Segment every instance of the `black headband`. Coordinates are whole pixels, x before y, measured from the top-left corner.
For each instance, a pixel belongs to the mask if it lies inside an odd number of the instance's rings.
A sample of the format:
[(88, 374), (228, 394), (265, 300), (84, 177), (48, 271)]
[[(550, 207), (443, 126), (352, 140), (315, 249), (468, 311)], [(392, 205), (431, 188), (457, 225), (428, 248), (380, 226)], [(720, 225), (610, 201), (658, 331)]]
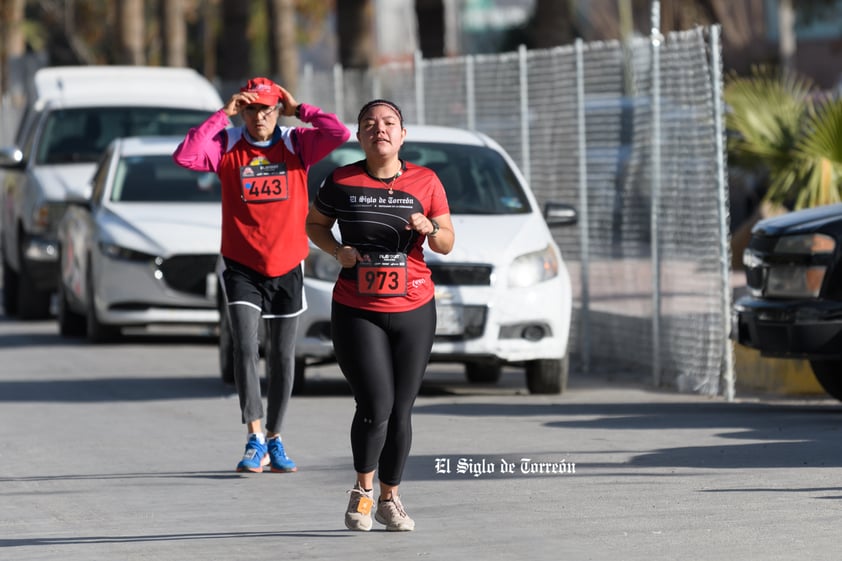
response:
[(365, 113), (370, 109), (375, 106), (380, 105), (384, 105), (394, 110), (398, 114), (400, 121), (402, 127), (403, 125), (403, 118), (402, 113), (400, 109), (395, 103), (388, 100), (382, 99), (375, 99), (365, 104), (359, 112), (357, 122), (360, 123)]

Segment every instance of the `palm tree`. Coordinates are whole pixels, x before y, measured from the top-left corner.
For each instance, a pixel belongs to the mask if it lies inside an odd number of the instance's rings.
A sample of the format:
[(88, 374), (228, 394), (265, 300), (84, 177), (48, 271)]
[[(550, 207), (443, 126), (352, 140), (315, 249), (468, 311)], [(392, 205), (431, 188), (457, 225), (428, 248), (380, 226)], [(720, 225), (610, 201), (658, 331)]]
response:
[(764, 198), (766, 202), (792, 209), (796, 209), (833, 203), (842, 200), (842, 99), (816, 94), (814, 86), (809, 79), (764, 67), (755, 67), (748, 77), (731, 76), (725, 88), (724, 98), (729, 107), (726, 119), (727, 127), (732, 134), (729, 141), (729, 158), (748, 167), (762, 167), (768, 170), (770, 183)]

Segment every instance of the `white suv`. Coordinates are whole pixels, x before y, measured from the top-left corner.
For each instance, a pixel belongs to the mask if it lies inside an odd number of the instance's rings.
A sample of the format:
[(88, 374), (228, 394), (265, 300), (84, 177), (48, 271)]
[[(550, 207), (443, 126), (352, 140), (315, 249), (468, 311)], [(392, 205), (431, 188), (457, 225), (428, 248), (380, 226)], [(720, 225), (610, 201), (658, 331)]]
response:
[(52, 295), (57, 286), (59, 256), (56, 227), (64, 212), (68, 200), (84, 198), (87, 183), (102, 152), (112, 139), (125, 136), (156, 135), (182, 135), (224, 104), (218, 92), (209, 81), (192, 69), (180, 68), (124, 66), (79, 66), (75, 67), (47, 67), (36, 72), (32, 86), (34, 93), (24, 114), (13, 146), (0, 148), (0, 168), (5, 168), (0, 195), (0, 245), (3, 273), (3, 305), (6, 314), (25, 319), (41, 319), (49, 316)]
[[(577, 216), (571, 205), (548, 204), (545, 215), (539, 210), (536, 199), (512, 160), (498, 144), (483, 134), (457, 129), (425, 126), (410, 126), (400, 157), (435, 170), (446, 189), (457, 239), (452, 252), (445, 256), (426, 250), (425, 257), (435, 282), (438, 317), (436, 337), (432, 353), (432, 361), (464, 363), (469, 381), (489, 383), (498, 381), (504, 365), (524, 366), (528, 390), (533, 393), (560, 393), (565, 389), (568, 371), (568, 344), (571, 321), (572, 297), (568, 271), (548, 226), (575, 224)], [(302, 384), (306, 365), (333, 359), (330, 329), (331, 294), (339, 267), (333, 257), (313, 247), (305, 265), (305, 290), (309, 309), (301, 317), (297, 347), (296, 384)], [(310, 199), (324, 178), (335, 167), (363, 159), (363, 151), (353, 138), (310, 169)]]

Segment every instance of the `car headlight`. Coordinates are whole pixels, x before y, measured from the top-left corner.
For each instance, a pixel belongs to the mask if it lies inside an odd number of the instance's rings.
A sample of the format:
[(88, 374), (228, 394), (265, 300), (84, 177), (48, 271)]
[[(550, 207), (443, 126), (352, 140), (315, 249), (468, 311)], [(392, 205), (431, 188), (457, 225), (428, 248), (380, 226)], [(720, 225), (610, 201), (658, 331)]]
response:
[(508, 280), (509, 287), (520, 288), (528, 287), (553, 278), (558, 275), (559, 265), (559, 258), (553, 247), (549, 245), (543, 250), (522, 255), (514, 259), (509, 270)]
[(32, 213), (32, 231), (35, 233), (54, 233), (57, 225), (66, 210), (66, 204), (62, 203), (48, 202), (42, 202), (34, 207)]
[(744, 249), (742, 260), (743, 264), (747, 269), (751, 269), (759, 267), (763, 264), (762, 257), (755, 251), (750, 248)]
[[(785, 236), (780, 237), (775, 244), (773, 254), (780, 255), (804, 256), (797, 260), (805, 262), (777, 263), (769, 263), (766, 271), (765, 286), (762, 295), (767, 297), (790, 298), (815, 298), (819, 296), (827, 269), (821, 262), (826, 261), (828, 257), (821, 257), (813, 261), (810, 256), (829, 256), (834, 252), (836, 243), (833, 237), (823, 234), (813, 233)], [(765, 260), (760, 255), (747, 258), (744, 253), (744, 262), (747, 266), (762, 267)]]
[(310, 253), (306, 259), (304, 272), (306, 277), (327, 281), (334, 281), (337, 279), (341, 266), (337, 260), (320, 249), (311, 247)]
[(805, 255), (818, 254), (833, 254), (836, 242), (832, 237), (822, 234), (803, 234), (801, 235), (783, 236), (777, 241), (774, 251), (776, 253), (801, 254)]
[(116, 260), (133, 261), (142, 261), (147, 262), (154, 261), (156, 265), (160, 265), (163, 261), (160, 257), (123, 247), (116, 244), (105, 242), (100, 242), (99, 247), (103, 256)]
[(826, 271), (826, 266), (805, 266), (789, 265), (771, 267), (768, 272), (765, 295), (769, 297), (798, 298), (814, 298), (818, 297)]

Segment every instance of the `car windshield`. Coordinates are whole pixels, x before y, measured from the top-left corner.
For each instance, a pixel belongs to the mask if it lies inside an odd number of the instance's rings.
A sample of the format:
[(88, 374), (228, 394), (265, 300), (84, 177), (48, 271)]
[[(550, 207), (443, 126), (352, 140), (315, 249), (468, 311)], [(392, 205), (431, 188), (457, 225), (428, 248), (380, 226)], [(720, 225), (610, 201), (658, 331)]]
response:
[(118, 163), (111, 192), (110, 200), (114, 202), (163, 202), (170, 203), (193, 202), (219, 202), (221, 198), (221, 189), (219, 180), (216, 174), (211, 172), (198, 172), (181, 167), (174, 162), (170, 154), (123, 157)]
[(153, 135), (184, 135), (192, 127), (202, 122), (211, 114), (207, 110), (149, 107), (86, 107), (51, 111), (45, 123), (35, 160), (36, 164), (94, 163), (110, 142), (117, 137)]
[[(445, 143), (423, 142), (405, 142), (399, 156), (406, 161), (429, 168), (436, 172), (446, 191), (452, 215), (467, 214), (496, 215), (529, 213), (529, 203), (513, 171), (500, 154), (488, 147)], [(357, 142), (349, 142), (336, 149), (310, 169), (309, 176), (309, 193), (312, 201), (318, 188), (330, 172), (337, 167), (364, 159), (364, 153)]]

